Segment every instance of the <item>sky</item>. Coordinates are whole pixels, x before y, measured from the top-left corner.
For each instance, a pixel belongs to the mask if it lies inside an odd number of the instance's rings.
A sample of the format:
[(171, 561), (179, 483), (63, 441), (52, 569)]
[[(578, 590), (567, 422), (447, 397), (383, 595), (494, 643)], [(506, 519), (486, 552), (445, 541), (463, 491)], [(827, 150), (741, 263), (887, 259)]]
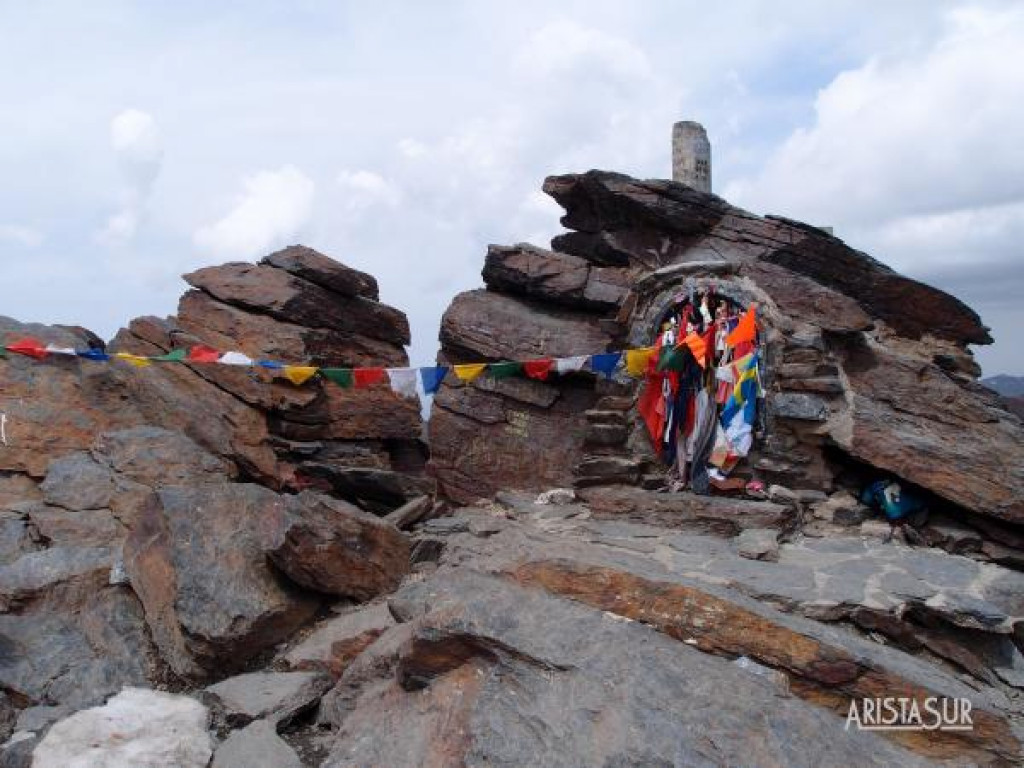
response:
[(279, 247), (300, 242), (378, 277), (383, 300), (409, 313), (414, 365), (434, 360), (440, 315), (455, 294), (478, 286), (487, 244), (529, 241), (544, 246), (559, 230), (560, 208), (539, 191), (545, 175), (603, 168), (649, 179), (670, 177), (670, 125), (681, 118), (702, 121), (712, 140), (714, 191), (743, 208), (831, 226), (847, 243), (967, 301), (993, 330), (995, 345), (975, 349), (986, 374), (1024, 374), (1024, 254), (1024, 4), (1010, 2), (733, 0), (723, 3), (659, 0), (356, 2), (0, 2), (0, 313), (26, 321), (83, 325), (108, 339), (133, 316), (173, 314), (188, 270), (229, 260), (255, 261)]

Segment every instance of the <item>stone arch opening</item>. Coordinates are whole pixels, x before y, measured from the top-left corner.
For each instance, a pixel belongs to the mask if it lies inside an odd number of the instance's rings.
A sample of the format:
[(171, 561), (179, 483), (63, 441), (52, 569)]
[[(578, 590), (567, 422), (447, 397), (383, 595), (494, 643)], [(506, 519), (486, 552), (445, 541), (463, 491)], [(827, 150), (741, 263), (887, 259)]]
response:
[(646, 375), (640, 385), (636, 402), (636, 415), (670, 490), (692, 489), (698, 493), (744, 490), (754, 477), (752, 469), (757, 449), (768, 431), (765, 399), (770, 377), (770, 362), (777, 353), (777, 337), (770, 325), (773, 305), (756, 286), (731, 274), (727, 263), (683, 264), (660, 270), (640, 282), (629, 330), (630, 346), (652, 348)]

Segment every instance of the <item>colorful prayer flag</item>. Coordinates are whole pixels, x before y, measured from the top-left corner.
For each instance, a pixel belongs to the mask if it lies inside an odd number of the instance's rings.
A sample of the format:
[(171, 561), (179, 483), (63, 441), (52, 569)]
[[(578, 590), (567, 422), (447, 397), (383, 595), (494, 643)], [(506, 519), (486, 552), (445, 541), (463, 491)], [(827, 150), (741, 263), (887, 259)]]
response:
[(606, 378), (611, 378), (620, 361), (622, 356), (622, 352), (614, 352), (612, 353), (604, 353), (591, 356), (591, 370), (595, 373), (605, 375)]
[(186, 358), (187, 354), (187, 350), (183, 348), (175, 349), (163, 355), (157, 356), (152, 358), (153, 361), (162, 362), (183, 362)]
[(290, 381), (297, 386), (301, 385), (317, 374), (318, 368), (314, 366), (285, 366), (283, 370), (283, 375)]
[(751, 304), (746, 312), (739, 321), (737, 325), (726, 338), (726, 343), (730, 346), (736, 346), (744, 342), (755, 342), (757, 330), (756, 317), (756, 304)]
[(587, 355), (562, 358), (555, 359), (555, 369), (558, 374), (564, 374), (581, 371), (588, 360)]
[(483, 373), (487, 367), (487, 363), (477, 363), (473, 364), (463, 364), (454, 366), (455, 375), (462, 381), (467, 382), (471, 381)]
[(416, 386), (417, 379), (416, 370), (412, 368), (388, 368), (387, 373), (392, 391), (403, 397), (413, 399), (417, 399)]
[(680, 346), (684, 345), (689, 348), (698, 364), (703, 368), (706, 367), (707, 351), (708, 346), (707, 341), (704, 337), (695, 332), (691, 332), (680, 342)]
[(501, 362), (489, 364), (488, 369), (489, 375), (496, 379), (502, 379), (520, 375), (523, 370), (523, 364), (516, 362)]
[(51, 343), (46, 345), (45, 351), (49, 354), (68, 356), (76, 356), (76, 350), (69, 347), (59, 347)]
[(111, 357), (104, 350), (96, 348), (91, 348), (86, 350), (80, 350), (76, 353), (78, 357), (94, 361), (108, 361)]
[(190, 349), (186, 359), (190, 362), (201, 363), (217, 363), (222, 354), (217, 350), (204, 345), (195, 345)]
[(41, 342), (33, 338), (27, 337), (5, 346), (9, 352), (13, 352), (38, 359), (46, 358), (47, 352)]
[(136, 367), (145, 367), (151, 365), (151, 358), (124, 352), (118, 352), (113, 356), (117, 359), (122, 360)]
[(539, 380), (546, 380), (553, 365), (553, 360), (549, 358), (527, 361), (523, 363), (523, 370), (528, 377)]
[(332, 368), (322, 368), (321, 373), (326, 379), (343, 388), (352, 388), (354, 381), (353, 373), (352, 369)]
[(649, 361), (653, 352), (653, 348), (649, 348), (632, 349), (626, 351), (626, 370), (629, 375), (635, 377), (642, 377), (646, 375)]
[(382, 367), (371, 367), (369, 368), (356, 368), (353, 372), (355, 388), (364, 388), (369, 387), (383, 380), (386, 370)]
[(243, 353), (236, 351), (230, 351), (223, 354), (218, 361), (220, 364), (237, 366), (250, 366), (253, 364), (253, 360)]
[(436, 393), (444, 379), (449, 369), (447, 366), (438, 366), (434, 367), (426, 367), (420, 368), (421, 381), (425, 394), (432, 395)]

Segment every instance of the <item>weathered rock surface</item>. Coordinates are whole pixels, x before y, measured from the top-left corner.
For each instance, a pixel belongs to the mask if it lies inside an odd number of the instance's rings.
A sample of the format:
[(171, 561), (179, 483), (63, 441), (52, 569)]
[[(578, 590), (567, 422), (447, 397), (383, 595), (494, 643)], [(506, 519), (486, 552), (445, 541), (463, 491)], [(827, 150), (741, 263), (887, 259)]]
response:
[(261, 719), (274, 724), (289, 721), (297, 715), (315, 705), (330, 686), (330, 678), (319, 672), (305, 671), (290, 672), (256, 672), (233, 677), (206, 688), (203, 697), (222, 712), (229, 723), (235, 726), (244, 726)]
[(303, 768), (303, 764), (294, 750), (277, 735), (274, 725), (267, 720), (259, 720), (244, 728), (233, 733), (218, 747), (213, 757), (212, 768)]
[(304, 670), (326, 670), (335, 678), (339, 677), (349, 663), (386, 630), (396, 625), (395, 621), (384, 601), (354, 609), (328, 620), (314, 630), (297, 645), (286, 652), (281, 658), (291, 669)]
[[(582, 504), (556, 506), (518, 501), (508, 508), (514, 520), (488, 509), (464, 509), (428, 534), (444, 540), (438, 570), (423, 580), (407, 584), (389, 602), (400, 625), (386, 630), (349, 664), (323, 705), (323, 716), (338, 729), (328, 765), (403, 764), (407, 762), (536, 764), (555, 753), (565, 766), (613, 762), (819, 765), (962, 764), (997, 765), (1015, 762), (1021, 756), (1022, 714), (993, 668), (1012, 678), (1013, 658), (1021, 659), (1009, 631), (1022, 617), (1020, 574), (943, 553), (863, 541), (852, 535), (780, 545), (778, 562), (745, 559), (722, 537), (590, 517)], [(885, 696), (970, 698), (974, 725), (971, 731), (906, 731), (874, 734), (843, 728), (850, 701)]]
[(315, 493), (305, 492), (286, 500), (284, 507), (277, 507), (269, 522), (264, 547), (271, 561), (296, 584), (314, 591), (336, 596), (364, 600), (395, 589), (409, 569), (409, 547), (406, 537), (392, 525), (369, 514), (348, 503)]
[(200, 703), (188, 697), (135, 688), (127, 688), (103, 706), (81, 711), (54, 725), (35, 749), (31, 764), (36, 768), (67, 768), (73, 766), (84, 768), (109, 768), (113, 766), (145, 766), (149, 768), (206, 768), (213, 751), (212, 741), (207, 731), (208, 713)]
[(254, 484), (226, 484), (195, 487), (167, 487), (153, 494), (125, 544), (124, 561), (132, 586), (145, 608), (148, 625), (164, 659), (177, 674), (192, 678), (242, 665), (246, 660), (286, 638), (311, 617), (319, 602), (296, 587), (272, 569), (267, 560), (267, 534), (286, 511), (287, 498)]

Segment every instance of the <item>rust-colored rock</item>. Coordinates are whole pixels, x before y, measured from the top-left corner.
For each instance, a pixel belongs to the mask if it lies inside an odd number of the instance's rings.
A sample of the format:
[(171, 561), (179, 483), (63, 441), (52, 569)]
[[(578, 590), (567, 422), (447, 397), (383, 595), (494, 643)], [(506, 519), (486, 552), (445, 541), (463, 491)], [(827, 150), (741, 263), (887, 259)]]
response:
[(304, 492), (288, 499), (283, 506), (275, 506), (266, 530), (264, 547), (273, 563), (294, 582), (310, 590), (334, 596), (364, 600), (394, 590), (409, 569), (409, 545), (406, 537), (393, 526), (347, 503), (314, 492)]

